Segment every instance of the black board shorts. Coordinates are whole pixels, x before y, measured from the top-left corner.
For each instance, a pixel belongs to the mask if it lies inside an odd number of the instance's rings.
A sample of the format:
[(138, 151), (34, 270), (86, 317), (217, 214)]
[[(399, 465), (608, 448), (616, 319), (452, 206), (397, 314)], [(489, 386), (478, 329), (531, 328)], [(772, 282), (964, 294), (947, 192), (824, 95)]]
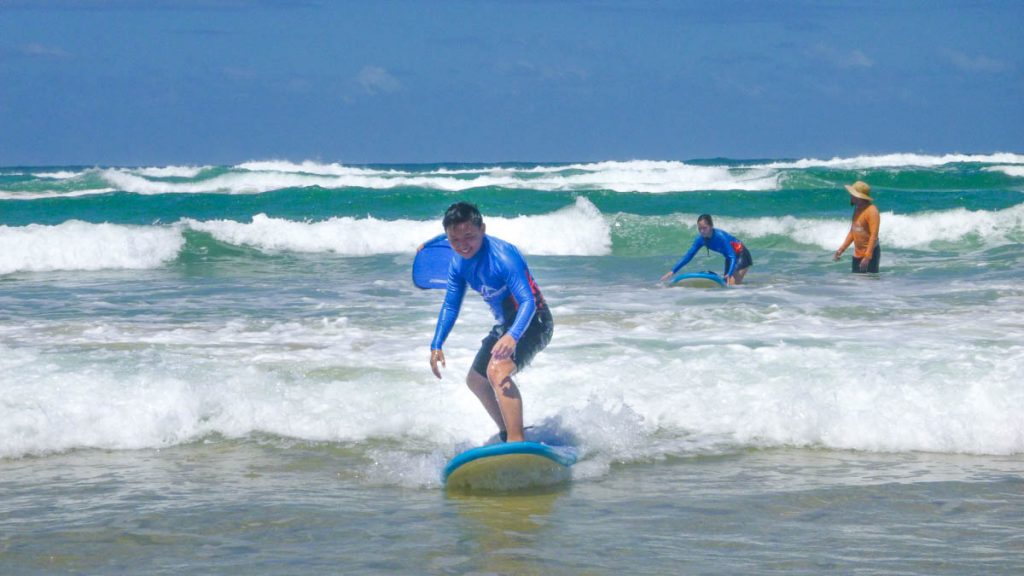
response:
[[(867, 273), (878, 273), (879, 271), (880, 256), (881, 252), (880, 247), (876, 244), (870, 261), (868, 265)], [(861, 258), (854, 256), (852, 259), (852, 273), (862, 273), (860, 269)]]
[[(749, 251), (744, 244), (742, 250), (737, 256), (737, 262), (735, 268), (736, 272), (749, 267), (753, 265), (752, 257)], [(727, 276), (729, 271), (729, 260), (726, 258), (723, 274), (723, 276)]]
[[(554, 322), (548, 306), (544, 305), (537, 310), (533, 318), (517, 344), (513, 359), (518, 372), (527, 366), (538, 352), (544, 349), (550, 341), (553, 334)], [(498, 340), (505, 334), (512, 323), (495, 325), (487, 336), (482, 340), (481, 345), (472, 365), (472, 370), (485, 377), (487, 373), (487, 367), (491, 359), (491, 350)]]

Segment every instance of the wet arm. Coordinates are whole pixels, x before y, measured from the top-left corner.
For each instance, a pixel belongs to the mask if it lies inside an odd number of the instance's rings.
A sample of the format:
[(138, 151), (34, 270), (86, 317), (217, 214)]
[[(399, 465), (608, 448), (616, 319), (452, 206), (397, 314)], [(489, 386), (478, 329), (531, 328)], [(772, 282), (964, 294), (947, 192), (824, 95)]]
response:
[(851, 229), (846, 237), (840, 248), (836, 251), (834, 255), (837, 260), (850, 245), (854, 239), (854, 235)]
[(698, 235), (687, 252), (672, 268), (672, 273), (674, 274), (685, 265), (690, 262), (702, 245), (703, 241), (702, 237)]
[(461, 306), (466, 289), (466, 281), (457, 274), (453, 265), (449, 270), (449, 274), (445, 298), (440, 311), (435, 329), (435, 333), (431, 345), (431, 350), (440, 350), (454, 325), (458, 317)]
[(728, 263), (728, 271), (726, 276), (731, 276), (734, 274), (738, 261), (735, 251), (729, 250), (725, 256)]

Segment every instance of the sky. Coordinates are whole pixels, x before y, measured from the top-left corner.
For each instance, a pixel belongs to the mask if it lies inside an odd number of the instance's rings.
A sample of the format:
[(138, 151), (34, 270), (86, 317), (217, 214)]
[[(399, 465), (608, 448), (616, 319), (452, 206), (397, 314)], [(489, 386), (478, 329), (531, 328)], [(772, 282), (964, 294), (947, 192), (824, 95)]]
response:
[(0, 0), (0, 166), (53, 165), (212, 165), (271, 159), (344, 163), (551, 162), (650, 160), (827, 158), (907, 152), (926, 154), (1024, 152), (1024, 1), (715, 1), (261, 0)]

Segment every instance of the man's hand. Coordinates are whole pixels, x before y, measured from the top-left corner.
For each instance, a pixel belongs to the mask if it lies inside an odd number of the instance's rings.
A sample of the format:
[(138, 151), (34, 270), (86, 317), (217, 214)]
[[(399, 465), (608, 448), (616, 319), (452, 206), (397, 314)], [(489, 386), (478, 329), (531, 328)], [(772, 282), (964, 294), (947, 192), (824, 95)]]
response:
[(491, 351), (492, 359), (499, 360), (511, 359), (515, 351), (517, 343), (515, 339), (510, 334), (505, 334), (496, 342)]
[(438, 379), (443, 378), (438, 366), (439, 361), (442, 367), (446, 367), (444, 352), (440, 349), (431, 350), (430, 362), (431, 370)]

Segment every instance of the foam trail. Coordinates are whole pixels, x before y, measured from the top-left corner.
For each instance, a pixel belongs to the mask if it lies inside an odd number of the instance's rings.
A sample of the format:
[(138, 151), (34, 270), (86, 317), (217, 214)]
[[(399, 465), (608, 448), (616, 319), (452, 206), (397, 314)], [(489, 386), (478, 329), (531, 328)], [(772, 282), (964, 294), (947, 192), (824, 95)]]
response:
[(156, 268), (177, 257), (185, 242), (181, 230), (164, 227), (140, 227), (109, 224), (93, 224), (72, 220), (55, 226), (31, 225), (20, 227), (0, 226), (0, 274), (30, 271), (125, 269), (141, 269)]

